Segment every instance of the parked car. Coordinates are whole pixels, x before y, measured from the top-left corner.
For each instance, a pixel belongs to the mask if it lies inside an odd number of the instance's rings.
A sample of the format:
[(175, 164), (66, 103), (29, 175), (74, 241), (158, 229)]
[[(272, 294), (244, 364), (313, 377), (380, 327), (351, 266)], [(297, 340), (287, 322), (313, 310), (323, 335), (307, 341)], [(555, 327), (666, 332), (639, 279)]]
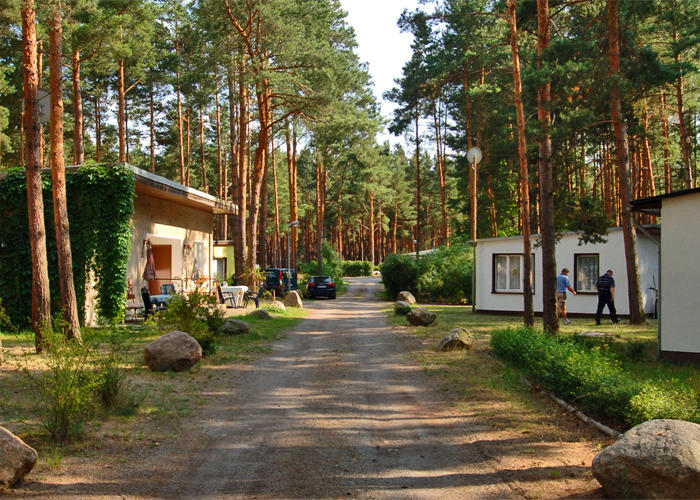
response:
[[(265, 284), (265, 288), (270, 291), (274, 290), (276, 295), (278, 297), (288, 290), (298, 290), (298, 282), (296, 270), (283, 268), (266, 268), (264, 272), (266, 279)], [(291, 285), (288, 289), (289, 277), (291, 273)]]
[(307, 291), (309, 298), (320, 297), (327, 297), (331, 299), (336, 299), (336, 285), (330, 276), (313, 276), (308, 279)]

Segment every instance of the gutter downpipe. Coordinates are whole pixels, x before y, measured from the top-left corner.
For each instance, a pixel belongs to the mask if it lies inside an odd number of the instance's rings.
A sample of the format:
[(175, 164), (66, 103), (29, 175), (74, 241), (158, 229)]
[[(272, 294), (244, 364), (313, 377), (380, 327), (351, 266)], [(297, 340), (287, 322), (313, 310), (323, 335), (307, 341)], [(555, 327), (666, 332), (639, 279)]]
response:
[(658, 288), (657, 293), (658, 293), (657, 316), (657, 360), (661, 360), (661, 335), (662, 313), (662, 302), (661, 298), (662, 294), (662, 283), (661, 260), (661, 246), (660, 241), (653, 236), (640, 224), (632, 216), (631, 219), (635, 228), (644, 234), (653, 241), (657, 245), (658, 265)]

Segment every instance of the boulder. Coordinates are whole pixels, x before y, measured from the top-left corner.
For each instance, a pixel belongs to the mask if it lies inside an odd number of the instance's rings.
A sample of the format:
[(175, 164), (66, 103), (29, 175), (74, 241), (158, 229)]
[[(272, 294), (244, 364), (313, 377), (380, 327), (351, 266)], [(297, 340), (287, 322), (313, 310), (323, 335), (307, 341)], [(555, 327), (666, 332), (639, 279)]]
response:
[(284, 304), (286, 307), (303, 308), (303, 303), (301, 298), (299, 294), (296, 290), (291, 290), (293, 291), (288, 292), (284, 300)]
[(401, 301), (406, 302), (410, 305), (411, 305), (417, 302), (414, 296), (408, 291), (403, 291), (399, 293), (397, 297), (397, 301)]
[(281, 302), (277, 300), (273, 300), (270, 304), (270, 307), (277, 309), (283, 312), (286, 311), (286, 307), (285, 307), (284, 303)]
[(197, 363), (202, 357), (202, 350), (200, 345), (195, 339), (185, 332), (177, 331), (173, 331), (155, 340), (146, 346), (144, 355), (145, 361), (152, 371), (165, 371), (171, 369), (175, 371), (181, 371), (189, 369)]
[(7, 487), (11, 487), (20, 483), (27, 474), (33, 469), (38, 457), (37, 452), (32, 448), (28, 446), (20, 439), (5, 429), (0, 426), (0, 485)]
[(661, 419), (648, 421), (633, 428), (627, 432), (615, 443), (604, 450), (595, 457), (592, 464), (592, 472), (611, 498), (687, 499), (700, 497), (700, 425), (680, 420)]
[(464, 328), (457, 328), (453, 330), (444, 338), (439, 342), (438, 350), (443, 352), (461, 350), (470, 350), (473, 344), (473, 338), (468, 330)]
[(251, 332), (251, 326), (249, 323), (239, 320), (232, 319), (228, 319), (221, 328), (222, 334), (233, 335), (239, 335), (246, 334)]
[(249, 318), (250, 317), (268, 320), (272, 319), (272, 317), (269, 312), (265, 309), (257, 309), (248, 314)]
[(410, 324), (416, 326), (428, 326), (433, 323), (436, 319), (436, 315), (423, 307), (416, 307), (411, 310), (411, 312), (406, 315), (406, 317)]
[(405, 315), (409, 313), (411, 309), (411, 305), (407, 302), (403, 301), (398, 301), (395, 303), (394, 310), (395, 314)]

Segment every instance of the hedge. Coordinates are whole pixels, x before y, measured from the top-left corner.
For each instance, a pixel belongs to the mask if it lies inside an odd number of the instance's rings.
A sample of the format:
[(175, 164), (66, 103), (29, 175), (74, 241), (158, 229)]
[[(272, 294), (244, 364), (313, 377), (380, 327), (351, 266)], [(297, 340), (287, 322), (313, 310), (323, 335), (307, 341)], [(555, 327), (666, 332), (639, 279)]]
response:
[(700, 404), (697, 393), (690, 388), (671, 380), (665, 385), (641, 381), (634, 375), (625, 371), (619, 361), (603, 354), (596, 348), (592, 349), (574, 342), (570, 338), (553, 336), (532, 329), (524, 328), (496, 330), (491, 335), (491, 345), (496, 355), (514, 364), (549, 391), (596, 416), (609, 419), (619, 424), (637, 424), (650, 419), (669, 418), (700, 422)]

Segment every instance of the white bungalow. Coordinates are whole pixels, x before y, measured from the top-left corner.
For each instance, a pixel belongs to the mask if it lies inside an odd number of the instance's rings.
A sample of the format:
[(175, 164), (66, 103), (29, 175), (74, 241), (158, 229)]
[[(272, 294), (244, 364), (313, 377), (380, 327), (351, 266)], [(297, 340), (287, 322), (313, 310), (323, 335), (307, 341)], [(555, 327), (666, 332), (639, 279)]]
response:
[[(595, 285), (598, 277), (609, 269), (613, 270), (616, 285), (615, 302), (618, 315), (624, 316), (629, 315), (628, 290), (622, 228), (610, 228), (606, 243), (579, 245), (579, 233), (574, 232), (564, 233), (556, 246), (557, 274), (563, 267), (570, 270), (569, 278), (577, 295), (568, 294), (567, 311), (570, 317), (591, 317), (595, 315), (598, 300)], [(523, 266), (523, 236), (478, 239), (476, 257), (476, 312), (496, 314), (523, 314), (522, 270)], [(658, 241), (654, 234), (659, 234), (658, 226), (649, 226), (643, 231), (636, 231), (644, 309), (648, 315), (653, 315), (656, 295), (654, 289), (658, 284)], [(531, 239), (533, 264), (534, 312), (541, 314), (543, 309), (542, 292), (542, 248), (534, 246), (539, 235), (533, 235)], [(607, 319), (607, 307), (602, 318)]]
[(700, 187), (632, 201), (631, 204), (634, 211), (662, 216), (661, 235), (663, 242), (660, 261), (659, 332), (659, 350), (661, 358), (673, 361), (692, 361), (700, 364), (700, 327), (695, 315), (700, 308), (700, 295), (694, 287), (700, 279), (700, 268), (693, 261), (700, 248), (700, 222), (697, 217), (700, 212)]

